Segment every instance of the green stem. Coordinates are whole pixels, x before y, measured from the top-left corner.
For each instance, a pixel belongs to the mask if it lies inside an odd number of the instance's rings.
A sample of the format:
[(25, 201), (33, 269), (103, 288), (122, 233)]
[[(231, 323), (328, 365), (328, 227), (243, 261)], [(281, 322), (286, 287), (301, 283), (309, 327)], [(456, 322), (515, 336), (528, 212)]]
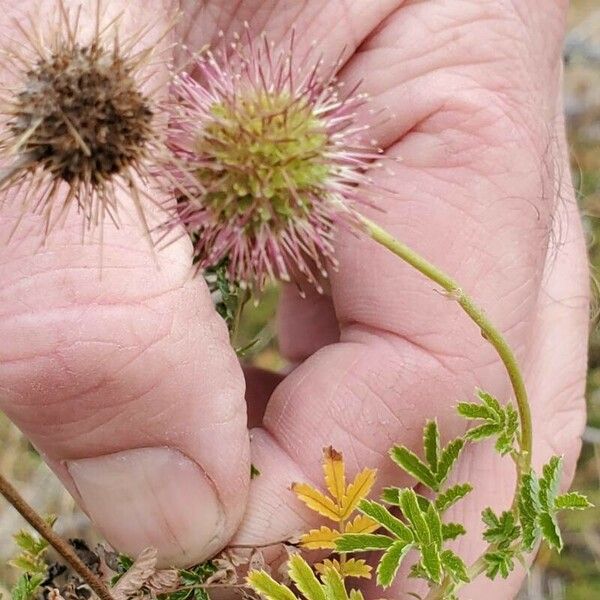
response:
[[(483, 336), (495, 349), (505, 368), (511, 383), (520, 420), (519, 455), (516, 459), (517, 479), (513, 505), (513, 510), (517, 510), (519, 489), (523, 476), (530, 471), (532, 448), (532, 427), (531, 414), (524, 380), (514, 353), (501, 333), (489, 320), (485, 314), (463, 290), (456, 281), (375, 223), (363, 216), (358, 217), (371, 238), (413, 267), (429, 279), (441, 286), (461, 307), (470, 318), (479, 328)], [(426, 600), (441, 599), (451, 582), (447, 582), (431, 591)], [(470, 567), (470, 574), (476, 576), (482, 573), (485, 567), (482, 557)], [(493, 546), (486, 549), (487, 553)]]

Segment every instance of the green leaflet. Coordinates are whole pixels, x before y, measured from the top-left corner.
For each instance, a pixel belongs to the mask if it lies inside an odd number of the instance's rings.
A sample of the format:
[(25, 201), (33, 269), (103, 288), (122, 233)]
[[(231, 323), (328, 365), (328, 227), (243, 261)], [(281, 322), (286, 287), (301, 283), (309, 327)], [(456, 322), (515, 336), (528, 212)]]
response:
[(372, 550), (384, 550), (390, 547), (395, 542), (392, 538), (388, 536), (377, 534), (345, 534), (336, 540), (336, 550), (341, 553), (356, 552)]
[(247, 578), (247, 582), (254, 590), (262, 595), (269, 600), (296, 600), (296, 597), (290, 589), (274, 580), (270, 575), (263, 571), (251, 571)]
[(480, 403), (459, 403), (457, 409), (459, 414), (469, 420), (483, 421), (483, 423), (469, 430), (464, 438), (471, 441), (477, 441), (496, 436), (496, 449), (502, 456), (514, 451), (515, 443), (518, 434), (519, 426), (518, 413), (512, 404), (502, 406), (497, 399), (485, 392), (478, 389), (477, 393)]
[(41, 574), (35, 574), (23, 573), (16, 582), (11, 591), (11, 596), (12, 600), (32, 600), (37, 593), (41, 584), (44, 580), (45, 576)]
[(400, 496), (400, 505), (404, 515), (411, 525), (415, 539), (422, 544), (428, 544), (432, 541), (431, 537), (431, 533), (426, 520), (424, 514), (419, 506), (415, 492), (411, 489), (402, 489)]
[(437, 472), (438, 466), (438, 460), (440, 449), (440, 439), (438, 427), (436, 421), (428, 421), (424, 429), (423, 438), (423, 442), (425, 457), (430, 466), (430, 467), (433, 472)]
[(486, 564), (486, 575), (491, 579), (495, 579), (499, 573), (505, 580), (507, 578), (514, 568), (514, 553), (509, 550), (497, 550), (499, 551), (489, 552), (483, 556)]
[(444, 483), (460, 455), (465, 443), (461, 437), (450, 442), (442, 452), (440, 457), (437, 475), (438, 484), (440, 485)]
[(473, 486), (468, 483), (463, 484), (459, 484), (451, 487), (439, 494), (435, 501), (436, 508), (442, 513), (455, 504), (473, 490)]
[(350, 600), (341, 576), (337, 570), (329, 567), (325, 571), (322, 577), (323, 587), (327, 600)]
[(482, 518), (487, 527), (483, 534), (485, 540), (500, 547), (508, 547), (513, 542), (519, 538), (521, 531), (520, 527), (515, 523), (515, 516), (512, 512), (506, 511), (498, 517), (490, 508), (486, 508), (482, 514)]
[(395, 446), (390, 452), (391, 457), (398, 466), (411, 475), (421, 483), (433, 490), (438, 492), (439, 486), (436, 476), (426, 464), (422, 462), (420, 458), (406, 447), (402, 446)]
[(414, 538), (410, 528), (405, 525), (402, 521), (390, 513), (390, 511), (382, 505), (376, 502), (368, 500), (362, 500), (359, 505), (359, 510), (366, 515), (370, 517), (385, 528), (391, 533), (400, 539), (408, 543), (412, 542)]
[(463, 582), (467, 584), (470, 580), (468, 575), (467, 568), (463, 560), (451, 550), (447, 549), (440, 554), (442, 564), (445, 568), (446, 571), (451, 577), (455, 583)]
[(585, 496), (577, 492), (568, 492), (555, 498), (554, 506), (556, 510), (582, 510), (593, 507), (593, 506)]
[(296, 554), (291, 556), (288, 562), (289, 568), (289, 575), (297, 587), (308, 600), (327, 600), (325, 592), (323, 588), (310, 567), (300, 555)]
[(421, 564), (428, 576), (430, 580), (436, 583), (440, 583), (442, 579), (442, 565), (439, 550), (435, 543), (432, 543), (421, 546)]
[(462, 535), (466, 535), (466, 530), (462, 524), (458, 523), (444, 523), (442, 526), (442, 535), (444, 541), (449, 540), (453, 540), (457, 538)]
[(412, 544), (401, 541), (397, 541), (389, 548), (386, 551), (382, 557), (377, 568), (377, 583), (385, 588), (389, 587), (392, 583), (403, 560), (412, 547)]

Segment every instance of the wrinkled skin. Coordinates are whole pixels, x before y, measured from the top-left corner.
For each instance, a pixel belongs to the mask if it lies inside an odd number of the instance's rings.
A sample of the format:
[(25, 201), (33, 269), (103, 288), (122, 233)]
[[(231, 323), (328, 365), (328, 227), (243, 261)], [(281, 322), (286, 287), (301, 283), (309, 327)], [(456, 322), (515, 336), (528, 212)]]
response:
[[(368, 465), (380, 468), (379, 484), (405, 483), (385, 455), (394, 441), (418, 448), (424, 419), (436, 416), (447, 437), (463, 431), (452, 407), (479, 386), (506, 400), (511, 396), (506, 376), (493, 351), (452, 301), (435, 291), (435, 286), (370, 241), (340, 233), (338, 247), (340, 270), (331, 277), (330, 295), (301, 300), (292, 289), (284, 291), (279, 314), (280, 347), (298, 366), (284, 379), (250, 372), (247, 384), (203, 283), (190, 277), (190, 246), (183, 238), (152, 258), (136, 225), (105, 226), (102, 278), (98, 273), (98, 244), (79, 245), (80, 218), (76, 214), (37, 251), (39, 239), (19, 233), (13, 243), (0, 247), (0, 377), (2, 409), (22, 428), (98, 527), (120, 549), (133, 553), (152, 544), (160, 549), (163, 563), (188, 564), (205, 558), (234, 537), (238, 542), (259, 544), (280, 539), (315, 522), (288, 490), (291, 480), (320, 482), (321, 447), (331, 444), (344, 452), (351, 472)], [(373, 135), (391, 160), (374, 175), (380, 184), (397, 192), (380, 200), (385, 211), (368, 214), (458, 279), (504, 332), (523, 365), (531, 397), (535, 432), (534, 462), (538, 467), (552, 452), (566, 456), (565, 487), (573, 475), (582, 430), (588, 290), (584, 242), (569, 179), (561, 113), (561, 48), (566, 2), (541, 0), (378, 0), (374, 2), (339, 0), (184, 0), (180, 35), (192, 49), (219, 42), (218, 31), (239, 32), (246, 20), (257, 35), (265, 29), (276, 43), (284, 44), (295, 24), (298, 54), (305, 57), (312, 41), (330, 64), (343, 52), (342, 80), (362, 81), (377, 116), (365, 111), (360, 119), (374, 121)], [(485, 505), (506, 509), (513, 493), (514, 475), (510, 460), (500, 460), (486, 443), (467, 450), (455, 478), (474, 482), (476, 490), (449, 519), (466, 521), (472, 533), (457, 545), (469, 562), (480, 553), (479, 513)], [(519, 588), (522, 572), (492, 586), (485, 578), (464, 589), (463, 598), (509, 599)], [(166, 14), (168, 9), (158, 0), (131, 0), (128, 13)], [(7, 235), (18, 211), (4, 211), (0, 234)], [(42, 15), (52, 1), (23, 2)], [(261, 476), (249, 482), (250, 460), (260, 468)], [(398, 590), (416, 590), (415, 583), (399, 579)], [(3, 13), (16, 11), (4, 0)]]

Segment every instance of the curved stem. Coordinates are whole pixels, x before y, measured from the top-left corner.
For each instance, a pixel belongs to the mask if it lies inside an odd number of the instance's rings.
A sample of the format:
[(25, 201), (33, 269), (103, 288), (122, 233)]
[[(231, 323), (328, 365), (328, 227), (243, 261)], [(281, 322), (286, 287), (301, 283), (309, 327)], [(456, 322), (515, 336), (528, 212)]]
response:
[[(461, 307), (468, 316), (479, 328), (483, 336), (495, 349), (505, 368), (511, 383), (520, 421), (519, 453), (515, 460), (517, 472), (517, 480), (512, 510), (517, 510), (519, 489), (523, 475), (529, 472), (531, 467), (532, 441), (532, 425), (530, 408), (524, 380), (514, 353), (501, 333), (489, 320), (485, 314), (463, 290), (455, 280), (372, 221), (359, 214), (359, 220), (371, 238), (413, 267), (429, 279), (442, 287)], [(446, 582), (432, 591), (427, 597), (427, 600), (442, 599), (450, 583)], [(485, 570), (485, 565), (481, 557), (470, 567), (470, 575), (477, 576)], [(494, 547), (490, 546), (486, 552)]]
[(56, 551), (91, 588), (101, 600), (114, 600), (108, 588), (101, 579), (86, 566), (70, 545), (61, 538), (48, 524), (24, 499), (10, 482), (0, 475), (0, 492), (6, 499), (21, 515)]

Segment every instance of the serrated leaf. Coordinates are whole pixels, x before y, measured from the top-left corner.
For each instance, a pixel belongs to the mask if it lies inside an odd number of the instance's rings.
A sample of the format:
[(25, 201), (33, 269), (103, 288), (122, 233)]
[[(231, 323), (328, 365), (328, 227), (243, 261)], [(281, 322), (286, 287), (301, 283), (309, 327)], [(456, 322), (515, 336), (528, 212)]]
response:
[(442, 552), (440, 556), (442, 564), (445, 570), (450, 576), (455, 583), (468, 583), (470, 580), (468, 574), (467, 568), (463, 560), (451, 550), (447, 549)]
[(430, 580), (436, 583), (441, 583), (442, 577), (442, 569), (439, 549), (434, 542), (429, 544), (423, 544), (421, 547), (421, 554), (422, 556), (421, 563), (429, 579)]
[(301, 546), (307, 549), (313, 550), (318, 549), (335, 549), (335, 540), (341, 535), (339, 531), (333, 530), (327, 526), (323, 526), (318, 529), (313, 529), (301, 536), (300, 541)]
[(390, 455), (393, 461), (405, 471), (421, 483), (425, 485), (434, 491), (438, 491), (439, 487), (437, 477), (425, 463), (415, 454), (407, 448), (403, 446), (395, 446), (390, 451)]
[(486, 564), (486, 574), (490, 579), (494, 579), (499, 574), (505, 579), (507, 578), (514, 568), (514, 561), (512, 552), (505, 550), (506, 551), (498, 550), (500, 551), (489, 552), (484, 555), (484, 560)]
[(435, 505), (439, 512), (442, 513), (462, 499), (473, 490), (472, 484), (466, 483), (464, 484), (459, 484), (451, 487), (439, 494), (435, 501)]
[(370, 579), (371, 575), (372, 567), (366, 563), (364, 559), (347, 558), (345, 562), (341, 562), (336, 559), (326, 559), (315, 565), (316, 572), (323, 574), (328, 567), (335, 569), (344, 577), (352, 577)]
[(504, 411), (502, 406), (497, 399), (490, 394), (482, 390), (477, 390), (476, 394), (485, 406), (487, 406), (494, 415), (497, 420), (502, 420), (503, 415)]
[(340, 512), (337, 506), (333, 500), (308, 484), (302, 483), (293, 483), (292, 489), (298, 498), (307, 505), (310, 509), (327, 518), (335, 522), (341, 521)]
[(323, 587), (327, 600), (349, 600), (349, 598), (344, 583), (340, 574), (335, 568), (326, 568), (322, 575)]
[(553, 514), (546, 512), (542, 512), (538, 517), (538, 521), (543, 539), (548, 543), (548, 545), (554, 548), (559, 552), (562, 550), (563, 546), (562, 538), (559, 527)]
[(560, 482), (560, 478), (562, 470), (562, 458), (554, 455), (542, 469), (542, 476), (539, 480), (539, 497), (542, 508), (547, 511), (552, 511), (554, 506), (554, 502), (558, 492)]
[(431, 540), (437, 545), (438, 549), (441, 549), (443, 542), (442, 525), (440, 517), (434, 505), (430, 505), (428, 509), (424, 514), (430, 533)]
[(336, 540), (336, 550), (341, 553), (374, 550), (384, 550), (388, 548), (394, 543), (394, 539), (386, 535), (374, 534), (344, 534)]
[(308, 563), (298, 554), (293, 554), (288, 561), (288, 572), (290, 577), (296, 586), (308, 600), (327, 600), (324, 590)]
[(502, 428), (501, 424), (495, 423), (488, 423), (478, 426), (467, 431), (465, 438), (471, 441), (479, 441), (487, 438), (492, 437), (502, 432)]
[(437, 473), (438, 484), (441, 486), (447, 478), (451, 471), (455, 463), (458, 459), (465, 443), (463, 438), (457, 438), (449, 443), (442, 451), (440, 456)]
[(431, 542), (431, 534), (423, 513), (419, 506), (416, 493), (411, 488), (401, 489), (400, 496), (400, 506), (405, 517), (412, 526), (413, 534), (418, 542), (423, 544), (427, 544)]
[(358, 590), (353, 590), (349, 591), (350, 600), (364, 600), (363, 594)]
[(399, 505), (400, 488), (396, 487), (388, 487), (383, 489), (382, 494), (382, 500), (388, 504)]
[(353, 577), (369, 579), (371, 578), (372, 567), (366, 563), (364, 559), (349, 558), (342, 564), (340, 566), (339, 572), (345, 577)]
[(444, 540), (453, 540), (457, 538), (462, 535), (466, 534), (466, 531), (463, 525), (459, 523), (442, 523), (442, 535)]
[(494, 417), (492, 412), (485, 406), (481, 404), (461, 402), (457, 406), (458, 413), (465, 418), (471, 420), (492, 420)]
[(494, 512), (490, 507), (486, 507), (482, 512), (482, 520), (487, 527), (490, 528), (499, 527), (500, 523), (499, 519)]
[(250, 572), (246, 579), (247, 583), (257, 592), (269, 600), (297, 600), (296, 597), (289, 588), (277, 582), (269, 575), (264, 571), (259, 571), (255, 570)]
[(541, 506), (539, 502), (539, 484), (537, 478), (533, 472), (524, 475), (522, 479), (521, 487), (519, 491), (519, 519), (522, 530), (522, 539), (524, 547), (527, 551), (531, 551), (535, 545), (538, 535), (539, 530), (538, 523), (538, 517), (541, 510)]
[(362, 499), (367, 497), (371, 490), (374, 484), (376, 476), (376, 469), (365, 468), (357, 475), (351, 484), (349, 484), (342, 499), (340, 507), (340, 520), (347, 520), (357, 508), (358, 504)]
[(402, 541), (397, 541), (385, 552), (380, 561), (377, 568), (377, 582), (381, 587), (386, 588), (391, 585), (396, 575), (402, 561), (413, 545)]
[(18, 547), (22, 550), (34, 556), (37, 556), (43, 553), (48, 547), (48, 543), (42, 538), (36, 535), (34, 535), (25, 530), (19, 530), (13, 537)]
[(438, 459), (440, 448), (440, 438), (437, 423), (434, 419), (434, 421), (428, 421), (425, 426), (423, 436), (424, 454), (427, 461), (432, 472), (436, 473), (438, 469)]
[(499, 546), (507, 547), (520, 536), (520, 527), (516, 524), (515, 515), (509, 511), (504, 511), (498, 518), (489, 508), (484, 511), (483, 516), (484, 523), (488, 526), (483, 535), (484, 539), (490, 543)]
[(518, 414), (514, 407), (510, 404), (508, 404), (505, 409), (504, 429), (501, 435), (499, 436), (495, 446), (497, 451), (503, 456), (511, 452), (514, 448), (514, 444), (519, 426), (519, 421)]
[(390, 513), (389, 510), (382, 505), (374, 501), (366, 500), (362, 500), (359, 505), (359, 509), (366, 515), (378, 523), (390, 532), (395, 535), (400, 539), (406, 542), (412, 542), (414, 537), (409, 527), (399, 519)]
[(44, 575), (38, 574), (32, 575), (28, 573), (24, 573), (19, 578), (11, 591), (11, 596), (12, 600), (32, 600), (35, 595), (38, 591), (42, 582), (44, 581)]
[(564, 494), (557, 496), (554, 502), (554, 506), (556, 510), (582, 510), (594, 507), (585, 496), (577, 492), (569, 492)]
[(34, 558), (27, 554), (22, 554), (9, 561), (9, 565), (23, 572), (26, 572), (30, 574), (46, 574), (47, 566), (44, 560), (36, 557)]
[(342, 454), (333, 449), (334, 448), (330, 446), (324, 449), (324, 454), (323, 467), (325, 482), (328, 490), (334, 500), (341, 503), (346, 490), (345, 471), (345, 467)]
[(371, 533), (377, 530), (381, 526), (376, 522), (370, 518), (365, 515), (357, 515), (354, 519), (346, 524), (345, 529), (345, 533)]

